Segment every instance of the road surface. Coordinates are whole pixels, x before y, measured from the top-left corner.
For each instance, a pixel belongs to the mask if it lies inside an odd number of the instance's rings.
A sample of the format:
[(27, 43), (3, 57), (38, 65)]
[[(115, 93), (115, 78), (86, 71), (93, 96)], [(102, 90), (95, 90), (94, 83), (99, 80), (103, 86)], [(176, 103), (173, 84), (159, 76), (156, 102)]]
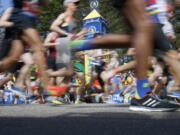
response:
[(0, 106), (0, 135), (144, 135), (180, 135), (180, 109), (176, 112), (160, 112), (156, 113), (148, 112), (133, 112), (129, 111), (127, 105), (117, 105), (95, 104), (89, 104), (85, 105), (4, 105)]

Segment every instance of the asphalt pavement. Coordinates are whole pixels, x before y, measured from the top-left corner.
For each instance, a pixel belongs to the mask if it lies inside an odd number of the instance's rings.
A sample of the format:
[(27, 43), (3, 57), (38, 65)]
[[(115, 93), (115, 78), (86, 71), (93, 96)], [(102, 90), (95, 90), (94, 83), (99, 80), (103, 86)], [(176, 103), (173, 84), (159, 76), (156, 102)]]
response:
[(128, 105), (117, 105), (95, 104), (88, 104), (84, 105), (4, 105), (0, 106), (0, 135), (180, 135), (180, 110), (173, 112), (133, 112), (128, 110)]

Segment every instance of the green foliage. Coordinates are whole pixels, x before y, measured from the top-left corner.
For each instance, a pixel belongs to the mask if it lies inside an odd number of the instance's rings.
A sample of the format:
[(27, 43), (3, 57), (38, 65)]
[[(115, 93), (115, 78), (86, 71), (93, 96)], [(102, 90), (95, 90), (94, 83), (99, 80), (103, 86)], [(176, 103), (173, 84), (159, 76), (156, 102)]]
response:
[(124, 33), (126, 30), (126, 25), (124, 24), (124, 20), (122, 14), (121, 16), (121, 11), (120, 13), (117, 9), (113, 8), (110, 2), (107, 2), (100, 0), (100, 6), (99, 11), (103, 17), (107, 20), (109, 29), (110, 34), (111, 33)]
[(48, 10), (43, 10), (42, 9), (41, 14), (38, 21), (38, 25), (37, 27), (39, 31), (43, 34), (45, 34), (49, 29), (50, 25), (53, 21), (53, 20), (57, 18), (59, 14), (63, 12), (64, 8), (63, 5), (63, 1), (65, 0), (52, 0), (49, 5), (49, 10), (47, 11)]

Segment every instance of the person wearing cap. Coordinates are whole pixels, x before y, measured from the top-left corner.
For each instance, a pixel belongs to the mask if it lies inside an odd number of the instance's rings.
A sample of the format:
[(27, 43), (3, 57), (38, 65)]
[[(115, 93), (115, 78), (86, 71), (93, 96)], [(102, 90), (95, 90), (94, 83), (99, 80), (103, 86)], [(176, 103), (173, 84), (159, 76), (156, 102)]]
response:
[[(55, 39), (52, 38), (55, 37), (56, 37), (57, 40), (59, 37), (59, 42), (54, 45), (48, 47), (49, 51), (50, 51), (50, 55), (49, 55), (47, 59), (48, 63), (48, 72), (50, 77), (68, 76), (72, 76), (68, 74), (71, 72), (67, 72), (69, 73), (67, 74), (66, 75), (63, 69), (63, 73), (61, 69), (64, 68), (61, 63), (58, 65), (56, 61), (57, 61), (57, 57), (58, 57), (56, 48), (58, 44), (62, 44), (60, 39), (63, 38), (67, 38), (72, 37), (76, 27), (74, 16), (73, 16), (75, 12), (77, 9), (78, 3), (75, 2), (79, 2), (79, 0), (65, 0), (63, 4), (65, 8), (65, 12), (61, 13), (55, 20), (52, 24), (51, 23), (50, 30), (53, 31), (49, 34), (48, 35), (45, 41), (47, 42)], [(70, 69), (66, 71), (71, 71)], [(69, 66), (64, 66), (67, 67), (71, 67)], [(57, 68), (52, 68), (52, 67), (56, 67)], [(51, 54), (52, 52), (53, 54), (52, 56)], [(61, 48), (63, 49), (62, 46)], [(63, 65), (65, 65), (64, 63)], [(61, 66), (59, 66), (60, 64)], [(51, 35), (53, 36), (50, 36)]]
[[(61, 85), (67, 84), (68, 86), (69, 82), (70, 81), (68, 81), (71, 77), (73, 73), (73, 68), (71, 62), (71, 61), (65, 59), (63, 54), (65, 54), (69, 57), (68, 53), (69, 52), (65, 53), (68, 46), (68, 41), (77, 39), (75, 40), (81, 39), (83, 38), (85, 33), (86, 33), (86, 29), (84, 29), (78, 33), (77, 33), (76, 29), (76, 25), (74, 15), (80, 2), (80, 0), (64, 0), (64, 3), (63, 3), (65, 10), (65, 12), (61, 13), (55, 20), (50, 27), (51, 33), (55, 33), (59, 34), (58, 42), (56, 46), (55, 46), (48, 47), (52, 49), (52, 47), (53, 47), (56, 54), (56, 56), (48, 56), (48, 63), (49, 68), (48, 69), (48, 73), (51, 78), (56, 78), (56, 82), (58, 82), (58, 78), (60, 77), (64, 77), (63, 82), (62, 80)], [(77, 91), (78, 99), (80, 98), (81, 92), (79, 94)], [(57, 68), (52, 69), (52, 65)], [(77, 103), (81, 103), (83, 102), (79, 102)], [(66, 39), (67, 43), (65, 41)], [(79, 90), (82, 91), (84, 90)]]
[(77, 9), (78, 5), (80, 1), (78, 0), (65, 0), (64, 2), (65, 12), (60, 14), (57, 18), (52, 24), (50, 28), (50, 30), (57, 32), (61, 37), (72, 36), (73, 31), (74, 31), (76, 26), (74, 16), (73, 16)]

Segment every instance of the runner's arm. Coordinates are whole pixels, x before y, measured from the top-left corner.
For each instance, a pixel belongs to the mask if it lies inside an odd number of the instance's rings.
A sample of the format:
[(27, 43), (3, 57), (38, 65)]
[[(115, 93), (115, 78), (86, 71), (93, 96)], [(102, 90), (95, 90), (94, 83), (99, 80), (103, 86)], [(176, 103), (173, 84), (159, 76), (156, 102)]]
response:
[(56, 42), (54, 43), (49, 42), (51, 41), (53, 35), (52, 34), (48, 34), (48, 35), (44, 41), (44, 45), (45, 47), (56, 46), (58, 44)]
[(13, 23), (8, 21), (10, 17), (11, 13), (13, 9), (12, 7), (7, 9), (6, 10), (0, 18), (0, 27), (9, 27), (13, 25)]
[(62, 15), (61, 13), (55, 21), (54, 21), (50, 27), (50, 30), (54, 31), (62, 35), (67, 35), (67, 37), (70, 33), (67, 32), (61, 29), (59, 26), (62, 24), (65, 17), (65, 16), (64, 12)]

